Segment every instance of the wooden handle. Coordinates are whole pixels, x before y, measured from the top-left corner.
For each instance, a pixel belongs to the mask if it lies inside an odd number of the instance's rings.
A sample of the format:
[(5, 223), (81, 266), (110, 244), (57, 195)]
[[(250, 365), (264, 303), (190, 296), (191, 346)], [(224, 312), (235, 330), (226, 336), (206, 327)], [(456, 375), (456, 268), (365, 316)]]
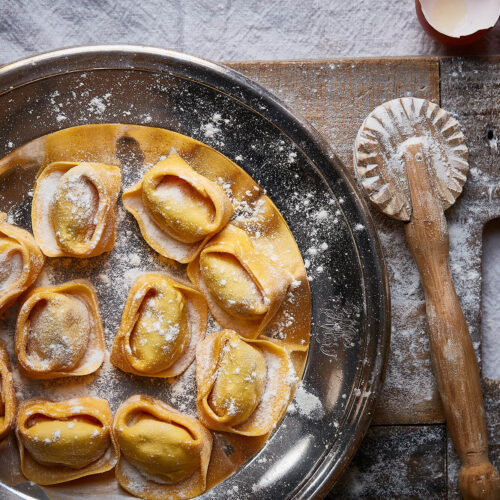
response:
[(486, 425), (478, 365), (466, 322), (454, 287), (448, 263), (449, 257), (449, 236), (442, 205), (436, 193), (422, 143), (416, 139), (405, 143), (403, 156), (408, 177), (413, 211), (411, 221), (406, 224), (406, 237), (419, 271), (424, 289), (429, 330), (431, 358), (450, 434), (462, 464), (459, 475), (459, 486), (464, 499), (500, 499), (500, 476), (495, 467), (489, 462)]

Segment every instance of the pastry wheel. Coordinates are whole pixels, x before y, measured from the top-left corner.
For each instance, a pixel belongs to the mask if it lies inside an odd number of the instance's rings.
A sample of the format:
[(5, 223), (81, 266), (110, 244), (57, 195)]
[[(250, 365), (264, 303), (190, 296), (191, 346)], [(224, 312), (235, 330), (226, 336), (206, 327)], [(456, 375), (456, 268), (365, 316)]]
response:
[(367, 117), (359, 130), (355, 145), (355, 169), (361, 184), (372, 201), (387, 215), (405, 222), (406, 237), (419, 271), (425, 294), (432, 363), (452, 440), (462, 463), (459, 475), (459, 488), (466, 499), (475, 498), (496, 499), (500, 498), (500, 478), (498, 472), (488, 459), (487, 433), (478, 367), (474, 350), (467, 326), (453, 283), (449, 266), (449, 236), (444, 211), (452, 205), (462, 190), (468, 168), (465, 139), (456, 120), (435, 104), (422, 99), (402, 98), (387, 102), (378, 107)]

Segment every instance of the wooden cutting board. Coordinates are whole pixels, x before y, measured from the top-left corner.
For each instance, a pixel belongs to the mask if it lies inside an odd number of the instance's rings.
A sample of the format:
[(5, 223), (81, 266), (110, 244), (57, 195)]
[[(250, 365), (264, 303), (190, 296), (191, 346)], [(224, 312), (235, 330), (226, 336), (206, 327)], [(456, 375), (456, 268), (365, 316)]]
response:
[[(228, 65), (269, 89), (295, 111), (307, 118), (329, 141), (348, 169), (352, 172), (352, 148), (357, 131), (366, 115), (380, 103), (400, 96), (412, 96), (430, 99), (452, 113), (463, 126), (469, 149), (471, 169), (464, 193), (447, 213), (450, 233), (450, 258), (452, 274), (478, 356), (481, 352), (480, 315), (482, 232), (487, 221), (500, 217), (500, 153), (495, 144), (500, 131), (500, 57), (471, 59), (449, 58), (349, 59), (317, 61), (232, 63)], [(435, 498), (458, 498), (457, 477), (459, 463), (447, 434), (437, 388), (431, 370), (426, 327), (424, 297), (417, 270), (405, 241), (403, 226), (371, 208), (385, 253), (392, 295), (392, 334), (390, 355), (385, 384), (369, 434), (349, 469), (329, 497), (353, 498), (411, 496)], [(492, 463), (500, 467), (500, 381), (483, 379)]]

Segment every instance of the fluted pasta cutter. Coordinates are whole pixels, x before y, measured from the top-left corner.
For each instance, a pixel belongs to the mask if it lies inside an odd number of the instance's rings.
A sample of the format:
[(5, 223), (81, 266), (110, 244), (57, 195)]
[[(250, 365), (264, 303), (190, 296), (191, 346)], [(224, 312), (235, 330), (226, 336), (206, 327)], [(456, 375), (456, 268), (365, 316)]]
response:
[(468, 169), (468, 151), (459, 124), (448, 113), (429, 101), (407, 97), (386, 102), (372, 111), (362, 124), (357, 136), (354, 149), (354, 164), (357, 177), (370, 199), (386, 214), (405, 223), (406, 238), (420, 273), (425, 295), (432, 364), (451, 437), (462, 464), (459, 474), (459, 487), (465, 499), (500, 499), (500, 477), (496, 468), (489, 462), (486, 423), (477, 361), (468, 329), (454, 286), (449, 267), (449, 236), (444, 211), (453, 204), (462, 191)]

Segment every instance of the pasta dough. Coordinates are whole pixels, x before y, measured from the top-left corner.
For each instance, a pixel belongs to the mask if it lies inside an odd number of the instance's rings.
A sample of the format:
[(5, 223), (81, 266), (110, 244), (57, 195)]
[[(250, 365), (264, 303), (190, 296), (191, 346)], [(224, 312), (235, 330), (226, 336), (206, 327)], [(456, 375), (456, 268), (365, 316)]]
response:
[(120, 485), (129, 492), (141, 498), (153, 500), (191, 498), (202, 493), (206, 486), (206, 475), (212, 447), (212, 436), (198, 421), (179, 412), (161, 401), (145, 396), (132, 396), (120, 406), (114, 419), (113, 429), (121, 450), (121, 458), (115, 473)]
[(54, 402), (43, 399), (28, 400), (21, 405), (17, 420), (16, 432), (21, 460), (22, 471), (27, 479), (42, 485), (57, 484), (93, 474), (101, 473), (113, 468), (118, 460), (119, 452), (112, 431), (112, 415), (107, 402), (100, 398), (82, 397), (66, 401)]
[(147, 273), (138, 277), (132, 286), (125, 306), (120, 327), (113, 343), (111, 354), (111, 362), (122, 370), (140, 375), (159, 377), (173, 377), (183, 372), (194, 361), (196, 345), (205, 336), (208, 312), (204, 297), (198, 291), (180, 284), (161, 274), (155, 273)]
[(35, 185), (32, 208), (32, 220), (34, 236), (43, 253), (50, 257), (70, 256), (75, 257), (93, 257), (109, 251), (113, 248), (116, 236), (116, 202), (120, 189), (121, 175), (119, 167), (97, 163), (73, 162), (53, 162), (39, 172)]
[[(29, 159), (49, 165), (55, 162), (65, 164), (64, 160), (83, 160), (113, 165), (123, 162), (123, 172), (135, 181), (144, 176), (143, 167), (147, 169), (173, 156), (189, 163), (187, 172), (179, 168), (178, 173), (157, 178), (152, 173), (149, 187), (132, 196), (124, 195), (123, 199), (132, 212), (140, 205), (146, 214), (139, 226), (147, 236), (162, 243), (168, 240), (175, 259), (188, 247), (198, 254), (228, 226), (224, 223), (212, 234), (208, 235), (209, 222), (214, 220), (217, 204), (197, 190), (188, 169), (199, 176), (198, 180), (220, 187), (232, 206), (226, 212), (226, 219), (231, 218), (231, 225), (245, 233), (241, 239), (249, 238), (251, 252), (261, 265), (284, 270), (291, 275), (285, 278), (294, 280), (286, 287), (286, 296), (281, 302), (274, 300), (273, 289), (266, 286), (266, 281), (254, 273), (246, 258), (240, 260), (237, 253), (221, 259), (224, 265), (234, 264), (231, 274), (239, 272), (240, 289), (236, 286), (228, 293), (221, 289), (217, 290), (218, 282), (224, 279), (217, 276), (219, 256), (208, 252), (205, 261), (211, 269), (206, 274), (207, 281), (212, 280), (213, 293), (187, 295), (180, 289), (173, 286), (175, 293), (169, 292), (166, 301), (155, 296), (158, 284), (154, 279), (145, 284), (143, 297), (129, 293), (131, 315), (125, 315), (128, 306), (123, 310), (122, 324), (127, 332), (120, 342), (118, 332), (115, 339), (117, 345), (115, 366), (136, 375), (152, 377), (175, 376), (174, 367), (180, 373), (190, 364), (197, 343), (200, 353), (198, 371), (207, 370), (208, 356), (202, 355), (207, 350), (202, 344), (206, 326), (199, 329), (202, 333), (197, 341), (186, 345), (185, 341), (188, 336), (191, 340), (196, 337), (190, 329), (187, 336), (185, 325), (200, 324), (196, 317), (203, 310), (193, 304), (195, 295), (204, 304), (206, 317), (206, 299), (210, 300), (213, 308), (223, 306), (229, 308), (225, 313), (230, 323), (238, 332), (265, 342), (263, 335), (273, 337), (279, 345), (274, 349), (240, 339), (238, 351), (243, 353), (231, 363), (231, 356), (223, 357), (224, 367), (215, 378), (217, 383), (209, 397), (209, 406), (215, 410), (215, 417), (209, 425), (210, 415), (206, 419), (207, 425), (224, 428), (224, 434), (215, 434), (211, 458), (203, 491), (216, 485), (235, 472), (254, 455), (266, 443), (266, 430), (274, 427), (281, 417), (284, 404), (281, 396), (286, 394), (291, 383), (301, 376), (309, 342), (310, 315), (311, 309), (308, 282), (301, 256), (290, 230), (277, 208), (262, 188), (241, 168), (228, 157), (200, 142), (169, 130), (125, 124), (95, 124), (61, 130), (36, 140), (37, 157)], [(132, 236), (128, 230), (135, 227), (135, 219), (120, 211), (120, 216), (127, 216), (127, 221), (121, 221), (119, 228), (122, 232), (113, 253), (90, 262), (66, 259), (49, 261), (48, 276), (86, 275), (86, 271), (97, 283), (102, 281), (102, 297), (109, 301), (106, 305), (106, 320), (113, 321), (118, 313), (114, 308), (122, 299), (122, 285), (147, 265), (156, 269), (167, 259), (155, 257), (142, 242), (137, 240), (137, 230)], [(70, 182), (62, 184), (58, 203), (47, 203), (45, 210), (57, 221), (60, 242), (68, 248), (75, 249), (87, 240), (94, 227), (96, 194), (94, 186), (85, 181), (81, 187), (81, 197), (90, 200), (91, 210), (67, 204)], [(54, 383), (33, 383), (23, 377), (19, 379), (27, 393), (42, 387), (51, 394), (59, 394), (59, 386), (66, 394), (83, 383), (91, 391), (104, 391), (113, 403), (118, 405), (124, 397), (120, 391), (124, 387), (141, 385), (141, 379), (120, 374), (117, 370), (108, 367), (99, 374), (81, 379), (58, 380)], [(41, 337), (34, 356), (26, 355), (33, 361), (40, 361), (40, 355), (58, 363), (62, 372), (73, 374), (65, 365), (71, 365), (84, 352), (83, 359), (89, 360), (103, 352), (100, 348), (92, 349), (90, 340), (85, 350), (79, 330), (88, 328), (79, 307), (72, 308), (73, 300), (62, 309), (73, 311), (67, 316), (70, 326), (72, 352), (70, 356), (61, 356), (52, 351), (48, 328)], [(139, 461), (134, 465), (124, 458), (121, 468), (128, 481), (127, 490), (140, 496), (145, 493), (165, 498), (164, 483), (179, 480), (178, 485), (190, 479), (181, 479), (197, 462), (182, 452), (178, 456), (183, 465), (180, 472), (171, 471), (169, 476), (153, 468), (139, 472)], [(179, 380), (149, 381), (144, 389), (153, 394), (161, 392), (181, 405), (197, 393), (192, 380), (194, 370), (188, 370)], [(179, 337), (180, 342), (169, 343), (162, 335), (151, 335), (163, 331), (170, 332), (169, 325), (147, 316), (155, 311), (162, 311), (162, 315), (173, 318), (183, 332)], [(249, 403), (233, 415), (229, 412), (234, 382), (243, 392), (235, 400)], [(71, 483), (57, 489), (60, 495), (77, 494), (87, 488), (87, 481), (78, 481), (74, 488)], [(140, 419), (139, 430), (150, 440), (163, 433), (150, 432), (155, 418)], [(90, 478), (91, 487), (117, 488), (117, 484), (110, 484), (111, 474), (104, 474), (100, 477)], [(265, 377), (248, 390), (242, 386), (254, 371), (262, 373), (262, 358), (265, 364)], [(186, 437), (185, 430), (168, 427), (172, 441), (161, 441), (169, 446)], [(247, 366), (244, 377), (233, 380), (231, 373), (237, 370), (236, 364)], [(167, 195), (174, 202), (165, 210), (155, 211), (155, 207), (160, 207), (162, 198)], [(175, 267), (175, 276), (183, 276), (185, 267), (169, 261), (168, 267)], [(54, 233), (50, 219), (46, 217), (41, 232)], [(57, 178), (54, 185), (47, 185), (39, 192), (41, 199), (57, 186)], [(198, 493), (191, 490), (179, 489), (171, 495), (188, 496)], [(64, 216), (74, 209), (80, 214), (77, 223)], [(256, 370), (246, 365), (247, 351), (251, 353)], [(295, 368), (295, 373), (289, 366), (285, 370), (287, 352)], [(240, 238), (230, 237), (232, 244), (240, 245)], [(113, 268), (111, 274), (105, 274), (109, 263)], [(188, 289), (199, 287), (195, 283), (191, 286), (183, 280)], [(188, 259), (199, 260), (197, 255), (189, 254)], [(88, 493), (99, 495), (102, 490), (92, 490)], [(16, 154), (15, 161), (27, 157)], [(51, 241), (56, 241), (58, 253), (60, 249), (54, 234)], [(174, 303), (184, 304), (182, 308), (173, 307)], [(175, 195), (183, 202), (175, 204)], [(273, 388), (280, 397), (273, 397)], [(282, 357), (281, 346), (287, 351)], [(169, 465), (167, 459), (160, 467)], [(136, 480), (141, 486), (134, 489)], [(24, 155), (24, 147), (17, 150)], [(83, 328), (72, 330), (78, 324)], [(242, 243), (244, 251), (249, 247)], [(276, 312), (268, 311), (275, 306)], [(94, 453), (89, 446), (90, 456)], [(250, 157), (244, 160), (248, 165)]]
[(34, 239), (29, 232), (10, 224), (6, 222), (6, 213), (0, 213), (0, 312), (5, 310), (16, 301), (20, 294), (35, 282), (44, 265), (45, 259)]
[(104, 336), (96, 296), (91, 284), (82, 279), (60, 285), (35, 288), (27, 294), (20, 308), (16, 328), (15, 348), (20, 366), (29, 377), (44, 379), (77, 375), (85, 375), (96, 371), (100, 366), (104, 358), (105, 348)]
[(255, 338), (261, 333), (279, 309), (293, 278), (291, 274), (259, 252), (255, 250), (249, 237), (243, 230), (229, 223), (224, 230), (209, 241), (196, 259), (188, 267), (188, 275), (192, 282), (196, 284), (206, 297), (210, 310), (222, 327), (234, 329), (246, 337)]
[(197, 353), (197, 364), (196, 377), (198, 389), (197, 400), (198, 414), (201, 422), (211, 429), (249, 436), (259, 436), (267, 434), (279, 421), (286, 410), (292, 391), (289, 373), (291, 362), (286, 350), (277, 344), (266, 340), (245, 339), (232, 330), (224, 330), (206, 338), (201, 344)]
[(3, 345), (0, 343), (0, 440), (6, 436), (14, 425), (16, 410), (16, 403), (15, 392), (13, 384), (12, 374), (10, 370), (10, 364), (7, 352)]
[(123, 205), (137, 219), (142, 234), (147, 243), (162, 256), (184, 263), (192, 261), (208, 238), (223, 228), (228, 222), (233, 213), (232, 204), (220, 186), (194, 171), (178, 154), (171, 154), (166, 160), (162, 160), (149, 171), (139, 183), (123, 193)]

